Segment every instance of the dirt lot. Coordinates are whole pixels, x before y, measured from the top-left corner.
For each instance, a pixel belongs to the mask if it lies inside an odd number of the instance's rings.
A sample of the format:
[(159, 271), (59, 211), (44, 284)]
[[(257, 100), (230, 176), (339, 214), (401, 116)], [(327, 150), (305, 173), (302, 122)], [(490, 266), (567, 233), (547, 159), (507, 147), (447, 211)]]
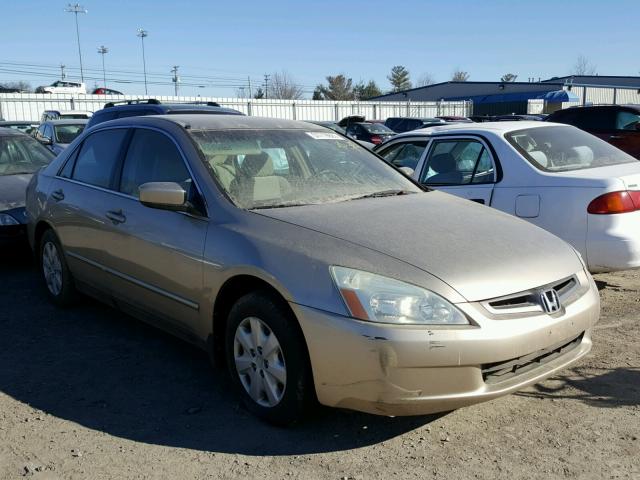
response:
[(571, 370), (518, 394), (438, 417), (384, 418), (322, 408), (309, 422), (291, 429), (277, 429), (258, 422), (238, 404), (223, 373), (209, 368), (205, 355), (175, 339), (89, 300), (66, 312), (49, 306), (27, 256), (0, 257), (0, 478), (72, 479), (141, 478), (283, 478), (287, 479), (396, 478), (492, 479), (499, 478), (640, 478), (640, 273), (626, 272), (597, 276), (602, 296), (602, 319), (594, 332), (594, 351)]

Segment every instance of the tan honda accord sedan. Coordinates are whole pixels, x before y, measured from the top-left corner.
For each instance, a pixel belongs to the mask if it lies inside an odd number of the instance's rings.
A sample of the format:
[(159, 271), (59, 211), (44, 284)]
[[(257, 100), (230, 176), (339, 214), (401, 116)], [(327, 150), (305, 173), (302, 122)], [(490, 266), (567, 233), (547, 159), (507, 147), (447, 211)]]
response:
[(314, 402), (384, 415), (414, 415), (450, 410), (508, 394), (545, 378), (581, 358), (591, 347), (590, 330), (599, 318), (599, 297), (594, 283), (576, 250), (550, 233), (501, 212), (441, 192), (427, 191), (360, 145), (322, 127), (301, 122), (236, 116), (177, 115), (127, 118), (100, 124), (83, 133), (63, 154), (32, 178), (27, 194), (28, 232), (51, 300), (60, 305), (71, 304), (77, 292), (86, 293), (201, 346), (226, 365), (239, 395), (251, 411), (272, 423), (287, 424), (299, 419)]

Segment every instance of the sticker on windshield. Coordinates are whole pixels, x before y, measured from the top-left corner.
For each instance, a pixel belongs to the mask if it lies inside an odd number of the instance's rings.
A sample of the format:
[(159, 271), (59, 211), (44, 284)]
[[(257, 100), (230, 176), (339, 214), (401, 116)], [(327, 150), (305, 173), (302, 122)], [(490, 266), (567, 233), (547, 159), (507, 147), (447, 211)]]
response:
[(345, 138), (336, 133), (332, 132), (317, 132), (313, 131), (315, 132), (305, 132), (307, 135), (315, 139), (320, 140), (345, 140)]

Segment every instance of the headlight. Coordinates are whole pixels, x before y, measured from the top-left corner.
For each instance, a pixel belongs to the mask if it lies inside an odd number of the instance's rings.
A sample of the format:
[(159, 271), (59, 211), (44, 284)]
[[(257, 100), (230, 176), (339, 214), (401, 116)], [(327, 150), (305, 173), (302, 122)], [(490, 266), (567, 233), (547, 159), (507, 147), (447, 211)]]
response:
[(333, 265), (330, 270), (336, 284), (352, 316), (359, 319), (382, 323), (401, 324), (446, 325), (465, 325), (470, 324), (465, 316), (452, 304), (435, 293), (413, 285), (371, 273)]
[(19, 225), (19, 223), (15, 218), (8, 214), (0, 213), (0, 226), (6, 226)]

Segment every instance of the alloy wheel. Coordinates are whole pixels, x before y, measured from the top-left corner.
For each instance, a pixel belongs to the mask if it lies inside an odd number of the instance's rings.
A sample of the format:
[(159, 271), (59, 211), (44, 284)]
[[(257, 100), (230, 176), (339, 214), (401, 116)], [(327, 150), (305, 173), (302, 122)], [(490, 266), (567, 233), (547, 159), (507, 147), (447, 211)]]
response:
[(55, 296), (61, 295), (62, 287), (62, 265), (57, 247), (53, 242), (47, 241), (43, 247), (42, 260), (42, 265), (43, 273), (47, 287), (50, 293)]

